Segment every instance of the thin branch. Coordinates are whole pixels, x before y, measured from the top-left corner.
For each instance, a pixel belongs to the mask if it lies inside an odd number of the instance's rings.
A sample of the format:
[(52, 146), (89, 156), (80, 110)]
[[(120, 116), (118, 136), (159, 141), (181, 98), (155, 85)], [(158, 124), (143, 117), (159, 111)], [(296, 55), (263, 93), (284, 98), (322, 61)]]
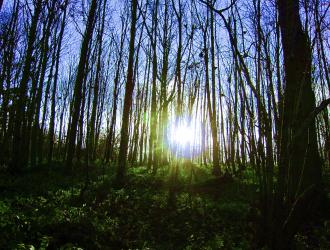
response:
[(208, 6), (210, 9), (218, 14), (222, 14), (224, 12), (228, 10), (234, 6), (238, 0), (236, 0), (232, 1), (230, 5), (222, 9), (217, 9), (207, 1), (203, 0), (198, 0), (202, 3)]

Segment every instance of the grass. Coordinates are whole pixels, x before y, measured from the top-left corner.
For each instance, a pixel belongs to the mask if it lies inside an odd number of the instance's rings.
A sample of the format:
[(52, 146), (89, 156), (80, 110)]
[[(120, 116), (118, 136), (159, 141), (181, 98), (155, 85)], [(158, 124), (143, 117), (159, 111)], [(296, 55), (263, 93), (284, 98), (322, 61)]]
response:
[[(171, 170), (169, 166), (163, 166), (155, 176), (149, 173), (145, 167), (134, 167), (129, 169), (128, 176), (128, 181), (125, 187), (121, 189), (115, 188), (113, 173), (115, 169), (108, 167), (103, 174), (102, 168), (96, 166), (91, 170), (90, 183), (86, 189), (83, 169), (77, 169), (72, 177), (61, 165), (57, 164), (53, 166), (44, 166), (38, 169), (28, 171), (20, 176), (11, 176), (6, 173), (0, 173), (0, 181), (0, 249), (188, 249), (255, 249), (255, 230), (254, 219), (252, 215), (255, 211), (251, 204), (257, 199), (256, 185), (231, 178), (216, 178), (212, 177), (209, 170), (193, 166), (196, 176), (191, 178), (191, 168), (180, 168), (177, 181), (174, 185), (169, 176)], [(169, 203), (170, 190), (175, 190), (175, 206)], [(175, 189), (170, 188), (175, 185)]]

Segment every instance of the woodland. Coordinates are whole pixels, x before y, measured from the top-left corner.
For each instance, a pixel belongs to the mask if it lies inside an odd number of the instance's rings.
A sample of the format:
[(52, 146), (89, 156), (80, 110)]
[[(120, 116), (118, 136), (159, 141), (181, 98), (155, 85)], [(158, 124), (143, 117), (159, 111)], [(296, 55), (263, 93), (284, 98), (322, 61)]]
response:
[(325, 0), (42, 0), (0, 0), (0, 249), (266, 249), (330, 249), (330, 2)]

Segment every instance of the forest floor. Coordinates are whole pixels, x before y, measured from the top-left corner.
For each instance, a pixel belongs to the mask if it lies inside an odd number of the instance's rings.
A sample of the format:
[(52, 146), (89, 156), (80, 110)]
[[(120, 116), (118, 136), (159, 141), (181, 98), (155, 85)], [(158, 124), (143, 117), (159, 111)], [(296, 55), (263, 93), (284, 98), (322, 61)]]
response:
[[(246, 176), (239, 179), (229, 177), (213, 178), (209, 169), (196, 167), (188, 169), (181, 168), (176, 185), (171, 181), (169, 167), (161, 167), (155, 176), (144, 167), (129, 168), (127, 182), (124, 188), (117, 188), (114, 179), (114, 168), (93, 167), (90, 171), (90, 182), (86, 188), (85, 169), (76, 169), (74, 175), (70, 174), (59, 163), (52, 166), (45, 166), (28, 170), (20, 176), (13, 176), (3, 171), (0, 174), (0, 249), (187, 249), (257, 249), (256, 236), (258, 229), (256, 222), (259, 213), (256, 207), (258, 190), (251, 174), (247, 171)], [(296, 249), (330, 249), (330, 220), (322, 220), (318, 225), (296, 235)], [(195, 175), (191, 175), (193, 169)]]

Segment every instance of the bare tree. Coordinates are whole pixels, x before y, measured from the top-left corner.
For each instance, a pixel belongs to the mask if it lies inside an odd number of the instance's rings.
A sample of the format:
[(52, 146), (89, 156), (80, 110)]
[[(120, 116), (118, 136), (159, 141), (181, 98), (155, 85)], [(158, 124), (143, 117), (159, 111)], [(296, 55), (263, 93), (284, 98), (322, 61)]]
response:
[(82, 97), (82, 89), (85, 76), (86, 63), (88, 59), (87, 56), (89, 48), (89, 44), (93, 34), (95, 18), (97, 7), (97, 0), (92, 0), (89, 11), (88, 18), (84, 35), (81, 47), (80, 57), (77, 74), (75, 82), (73, 104), (72, 117), (69, 130), (68, 131), (68, 144), (67, 153), (66, 164), (68, 168), (72, 168), (72, 162), (74, 155), (76, 140), (78, 120), (79, 120), (81, 107)]
[(132, 96), (134, 88), (134, 81), (133, 77), (134, 65), (134, 52), (136, 31), (137, 13), (137, 0), (131, 0), (131, 26), (130, 35), (129, 54), (126, 85), (122, 122), (119, 153), (118, 159), (117, 174), (117, 178), (119, 182), (123, 181), (126, 173), (127, 155), (129, 135), (129, 115), (131, 110), (132, 102)]

